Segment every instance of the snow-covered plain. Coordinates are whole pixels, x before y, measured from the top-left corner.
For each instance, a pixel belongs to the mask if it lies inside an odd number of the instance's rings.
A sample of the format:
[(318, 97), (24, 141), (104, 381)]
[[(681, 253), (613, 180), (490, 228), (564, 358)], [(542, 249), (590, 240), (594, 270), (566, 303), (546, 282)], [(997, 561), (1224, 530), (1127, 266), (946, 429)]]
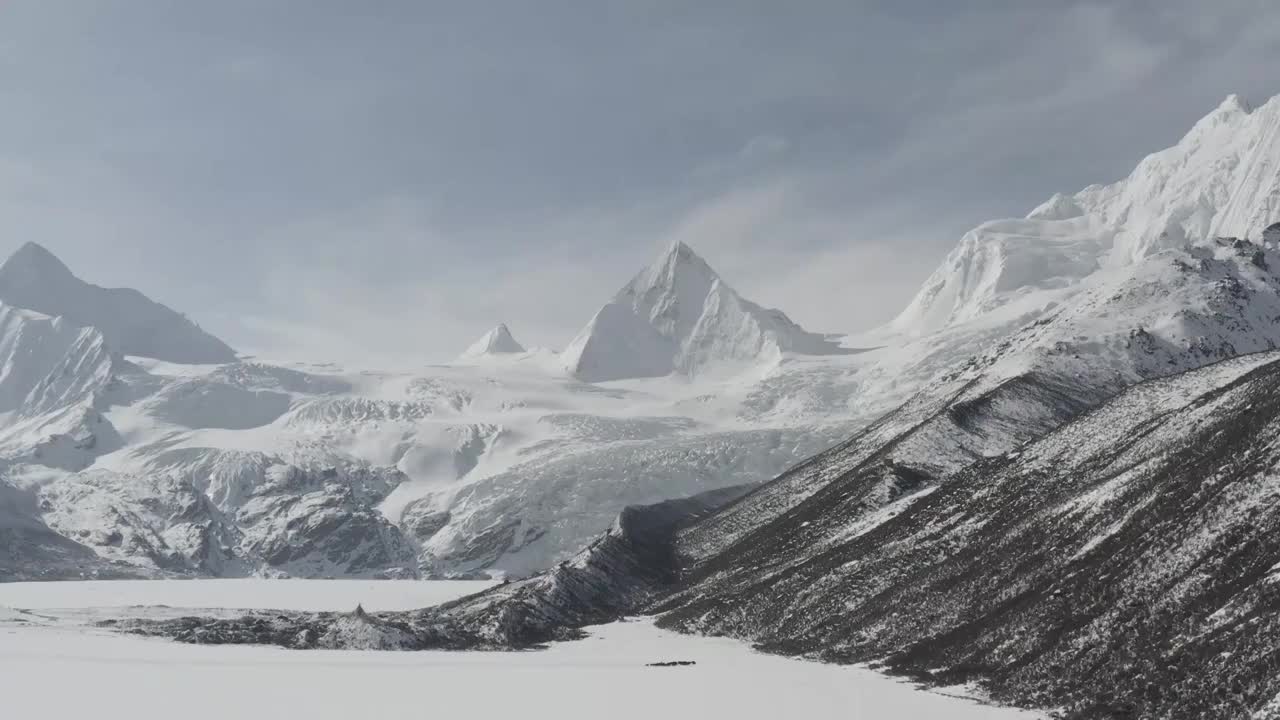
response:
[[(28, 606), (29, 614), (4, 609), (35, 601), (70, 608), (147, 599), (148, 603), (192, 607), (202, 593), (226, 607), (271, 607), (287, 601), (297, 608), (345, 609), (355, 597), (371, 608), (401, 607), (412, 599), (440, 600), (470, 592), (484, 583), (318, 581), (196, 580), (167, 582), (89, 582), (0, 584), (0, 697), (6, 716), (51, 718), (210, 719), (305, 716), (309, 720), (418, 717), (641, 718), (805, 718), (1001, 720), (1039, 716), (918, 688), (866, 669), (827, 665), (760, 654), (733, 640), (685, 636), (656, 629), (647, 618), (592, 628), (588, 640), (556, 644), (544, 651), (510, 653), (298, 651), (242, 646), (203, 647), (120, 635), (78, 624), (75, 615)], [(696, 661), (693, 667), (647, 667), (647, 662)]]
[(100, 609), (163, 605), (172, 608), (290, 609), (312, 611), (350, 611), (359, 603), (368, 611), (389, 611), (408, 610), (438, 604), (487, 589), (495, 584), (489, 581), (327, 580), (286, 579), (269, 582), (260, 579), (202, 579), (198, 580), (133, 580), (0, 583), (0, 607), (15, 608), (74, 609), (96, 608)]

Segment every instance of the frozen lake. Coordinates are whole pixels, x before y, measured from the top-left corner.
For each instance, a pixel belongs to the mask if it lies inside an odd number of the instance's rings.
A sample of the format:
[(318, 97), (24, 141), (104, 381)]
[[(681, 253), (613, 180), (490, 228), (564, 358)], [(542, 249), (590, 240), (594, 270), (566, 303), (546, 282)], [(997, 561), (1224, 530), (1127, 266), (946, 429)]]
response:
[(163, 605), (176, 608), (288, 609), (318, 611), (350, 611), (360, 602), (369, 611), (409, 610), (441, 603), (484, 590), (493, 585), (492, 581), (322, 580), (201, 579), (197, 580), (128, 580), (108, 581), (0, 583), (0, 607), (41, 608), (109, 608)]
[[(195, 580), (0, 584), (0, 702), (12, 717), (192, 720), (263, 717), (320, 720), (427, 717), (611, 718), (806, 718), (1000, 720), (1038, 716), (932, 692), (863, 669), (825, 665), (759, 654), (733, 640), (684, 636), (656, 629), (648, 619), (597, 626), (585, 641), (554, 644), (549, 650), (517, 653), (292, 651), (271, 647), (197, 646), (112, 634), (83, 624), (118, 612), (130, 615), (173, 612), (136, 606), (348, 610), (358, 602), (370, 609), (400, 609), (452, 599), (484, 588), (488, 583), (391, 581)], [(687, 667), (646, 667), (647, 663), (677, 660), (697, 662)]]

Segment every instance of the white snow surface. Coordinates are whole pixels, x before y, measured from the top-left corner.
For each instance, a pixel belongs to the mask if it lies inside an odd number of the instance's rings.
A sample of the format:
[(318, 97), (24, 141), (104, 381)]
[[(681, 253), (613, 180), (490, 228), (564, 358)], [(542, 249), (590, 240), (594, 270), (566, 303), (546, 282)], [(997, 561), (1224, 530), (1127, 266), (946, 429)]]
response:
[(228, 579), (127, 580), (0, 583), (0, 607), (28, 609), (88, 609), (131, 608), (162, 605), (169, 608), (281, 609), (320, 612), (349, 612), (359, 604), (369, 611), (400, 611), (432, 606), (487, 589), (496, 583), (489, 581), (338, 580), (233, 578)]
[[(97, 588), (115, 581), (92, 583), (49, 583), (50, 589), (0, 585), (0, 682), (6, 711), (16, 717), (168, 719), (176, 713), (191, 719), (305, 717), (311, 720), (406, 717), (424, 713), (444, 717), (527, 717), (644, 719), (656, 717), (811, 718), (1000, 720), (1041, 716), (916, 687), (862, 668), (827, 665), (760, 654), (733, 640), (684, 636), (656, 629), (650, 620), (628, 621), (590, 628), (590, 638), (531, 652), (429, 652), (292, 651), (269, 647), (188, 645), (109, 633), (83, 624), (109, 614), (79, 615), (39, 606), (26, 606), (23, 613), (3, 609), (13, 599), (50, 601), (61, 607), (87, 606), (121, 591)], [(289, 594), (307, 607), (342, 608), (358, 593), (367, 608), (397, 606), (405, 595), (462, 595), (467, 582), (378, 582), (364, 587), (335, 581), (194, 581), (135, 583), (119, 595), (170, 607), (119, 609), (130, 616), (164, 615), (192, 600), (193, 590), (208, 587), (209, 597), (236, 607), (271, 607), (282, 597), (277, 586), (305, 586), (307, 594)], [(687, 667), (646, 667), (647, 662), (694, 661)]]

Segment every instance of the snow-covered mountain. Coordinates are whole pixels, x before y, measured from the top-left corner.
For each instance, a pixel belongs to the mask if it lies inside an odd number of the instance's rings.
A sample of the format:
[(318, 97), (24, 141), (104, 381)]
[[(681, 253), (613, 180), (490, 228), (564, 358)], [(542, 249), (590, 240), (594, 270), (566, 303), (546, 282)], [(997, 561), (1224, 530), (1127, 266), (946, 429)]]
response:
[[(423, 612), (385, 615), (378, 622), (404, 631), (410, 647), (519, 647), (571, 636), (577, 626), (641, 612), (660, 613), (666, 627), (745, 639), (773, 651), (841, 662), (876, 662), (935, 685), (981, 682), (999, 700), (1085, 718), (1272, 718), (1280, 714), (1280, 679), (1276, 670), (1280, 509), (1275, 469), (1280, 457), (1280, 281), (1274, 182), (1280, 150), (1272, 141), (1279, 99), (1250, 114), (1231, 98), (1172, 150), (1151, 156), (1127, 182), (1056, 198), (1024, 220), (989, 224), (965, 238), (905, 316), (878, 335), (889, 343), (835, 368), (828, 362), (783, 364), (764, 384), (840, 391), (857, 382), (859, 401), (888, 402), (896, 389), (910, 388), (906, 399), (838, 444), (745, 494), (734, 490), (622, 512), (614, 526), (572, 558), (535, 577)], [(160, 631), (219, 643), (251, 637), (301, 648), (335, 621), (329, 617), (299, 616), (182, 623)]]
[(526, 348), (515, 339), (505, 323), (501, 323), (481, 337), (464, 351), (459, 359), (463, 361), (480, 359), (493, 356), (509, 355), (527, 352)]
[(563, 352), (564, 366), (575, 377), (590, 382), (665, 376), (674, 373), (695, 376), (704, 373), (731, 370), (780, 358), (784, 352), (820, 355), (841, 353), (839, 345), (824, 336), (805, 331), (780, 311), (763, 308), (739, 296), (687, 245), (677, 241), (660, 259), (637, 275), (611, 301), (601, 308)]
[(1057, 194), (1023, 219), (987, 222), (966, 235), (891, 326), (896, 331), (916, 336), (972, 320), (999, 310), (1028, 314), (1040, 313), (1079, 287), (1081, 280), (1101, 269), (1131, 266), (1160, 251), (1187, 247), (1217, 237), (1260, 239), (1265, 227), (1280, 217), (1280, 96), (1252, 111), (1234, 94), (1194, 126), (1177, 145), (1144, 158), (1126, 179), (1107, 185), (1094, 185), (1072, 195)]
[(87, 466), (95, 454), (119, 448), (120, 440), (100, 415), (110, 383), (122, 360), (109, 350), (105, 339), (96, 329), (76, 326), (62, 318), (54, 318), (0, 304), (0, 418), (0, 458), (8, 462), (29, 461), (73, 471)]
[[(365, 576), (468, 573), (487, 569), (524, 574), (567, 557), (611, 522), (621, 507), (765, 479), (847, 431), (846, 400), (836, 391), (788, 407), (799, 396), (790, 385), (758, 386), (756, 377), (805, 358), (763, 349), (758, 357), (710, 354), (700, 367), (721, 370), (714, 380), (656, 377), (600, 386), (569, 376), (555, 352), (523, 349), (503, 324), (488, 333), (454, 364), (411, 373), (383, 373), (308, 366), (280, 367), (251, 362), (174, 363), (161, 353), (123, 354), (108, 334), (73, 319), (0, 306), (0, 359), (9, 359), (0, 380), (2, 482), (39, 511), (23, 515), (26, 528), (34, 523), (100, 561), (99, 567), (63, 562), (66, 572), (332, 575)], [(41, 297), (47, 307), (73, 307), (86, 286), (46, 251), (27, 245), (6, 266), (52, 278)], [(719, 287), (712, 270), (681, 246), (655, 266), (684, 279), (690, 266)], [(700, 325), (712, 328), (716, 298), (735, 298), (726, 288), (699, 299)], [(8, 575), (35, 575), (15, 560)], [(766, 312), (735, 299), (749, 314)]]
[(96, 328), (114, 349), (126, 355), (135, 355), (182, 363), (224, 363), (236, 360), (235, 352), (223, 342), (203, 331), (187, 318), (131, 289), (104, 288), (81, 281), (54, 255), (38, 244), (26, 243), (0, 267), (0, 303), (53, 316), (59, 316), (76, 325)]
[[(143, 572), (383, 575), (499, 571), (520, 575), (564, 561), (610, 524), (621, 508), (761, 482), (833, 445), (838, 461), (819, 474), (794, 474), (720, 515), (726, 541), (800, 504), (848, 468), (863, 467), (862, 511), (872, 513), (1041, 435), (1133, 383), (1280, 345), (1280, 251), (1264, 235), (1273, 222), (1268, 181), (1280, 150), (1270, 139), (1279, 100), (1250, 113), (1231, 101), (1202, 121), (1177, 147), (1149, 157), (1127, 181), (1054, 198), (1025, 219), (990, 222), (966, 236), (900, 318), (856, 344), (875, 348), (855, 353), (737, 295), (688, 246), (676, 244), (625, 286), (561, 354), (523, 349), (501, 325), (456, 363), (405, 374), (240, 362), (193, 365), (112, 353), (113, 336), (86, 323), (14, 309), (14, 330), (0, 337), (0, 348), (39, 342), (40, 351), (13, 351), (15, 370), (0, 376), (0, 455), (6, 484), (41, 510), (25, 516), (109, 562)], [(62, 266), (25, 247), (10, 265)]]

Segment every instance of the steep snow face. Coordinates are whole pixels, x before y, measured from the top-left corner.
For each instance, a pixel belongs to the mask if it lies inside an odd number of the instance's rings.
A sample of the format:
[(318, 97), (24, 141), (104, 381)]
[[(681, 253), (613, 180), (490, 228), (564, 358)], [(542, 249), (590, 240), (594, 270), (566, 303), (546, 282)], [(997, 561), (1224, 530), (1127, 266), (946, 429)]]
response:
[(26, 243), (0, 267), (0, 302), (52, 316), (63, 316), (76, 325), (91, 326), (100, 331), (114, 348), (122, 353), (181, 363), (223, 363), (235, 360), (235, 352), (221, 341), (205, 332), (185, 317), (131, 289), (102, 288), (82, 281), (48, 250), (34, 243)]
[(502, 323), (485, 334), (474, 343), (460, 356), (460, 360), (474, 360), (495, 355), (507, 355), (527, 352), (526, 348), (515, 340), (506, 324)]
[(1261, 238), (1265, 228), (1280, 219), (1280, 96), (1251, 112), (1234, 94), (1198, 123), (1177, 145), (1144, 158), (1128, 177), (1111, 185), (1093, 185), (1073, 195), (1056, 195), (1021, 220), (1002, 220), (985, 224), (968, 233), (904, 311), (889, 326), (893, 332), (920, 335), (969, 321), (1002, 307), (1014, 318), (1038, 313), (1072, 293), (1078, 280), (1101, 267), (1130, 266), (1160, 251), (1207, 243), (1215, 237)]
[(1071, 218), (1004, 220), (988, 222), (969, 232), (927, 281), (908, 307), (893, 323), (894, 328), (914, 334), (927, 334), (951, 325), (967, 322), (1005, 306), (1024, 316), (1043, 312), (1049, 305), (1074, 291), (1081, 280), (1100, 268), (1102, 254), (1111, 232), (1088, 216)]
[(1119, 264), (1130, 263), (1156, 251), (1218, 236), (1258, 238), (1263, 229), (1280, 218), (1280, 97), (1274, 98), (1253, 112), (1234, 94), (1194, 126), (1175, 147), (1147, 156), (1127, 179), (1108, 186), (1086, 188), (1074, 197), (1084, 212), (1117, 229), (1110, 261)]
[(38, 459), (46, 465), (75, 469), (85, 466), (96, 453), (110, 451), (120, 442), (114, 430), (99, 413), (120, 359), (109, 350), (102, 335), (94, 329), (75, 326), (64, 318), (52, 318), (33, 312), (0, 305), (0, 428), (0, 458), (8, 460)]
[(94, 329), (76, 326), (62, 318), (51, 318), (37, 313), (0, 305), (0, 412), (17, 412), (24, 416), (32, 416), (72, 404), (83, 403), (109, 380), (113, 365), (113, 358), (100, 333)]
[(746, 300), (724, 283), (705, 261), (684, 243), (676, 243), (655, 263), (640, 273), (597, 313), (563, 353), (565, 367), (574, 377), (591, 382), (663, 376), (676, 373), (692, 376), (778, 360), (785, 351), (806, 354), (836, 354), (842, 351), (824, 336), (805, 331), (780, 311), (763, 308)]

